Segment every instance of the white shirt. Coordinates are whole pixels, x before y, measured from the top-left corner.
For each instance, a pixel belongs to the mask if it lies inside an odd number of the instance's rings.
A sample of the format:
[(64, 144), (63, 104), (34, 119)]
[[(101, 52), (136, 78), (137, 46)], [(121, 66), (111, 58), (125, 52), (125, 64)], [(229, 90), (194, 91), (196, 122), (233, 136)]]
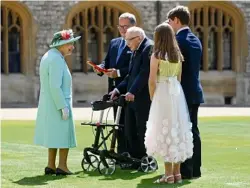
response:
[[(135, 50), (138, 50), (142, 43), (146, 37), (145, 36), (138, 46), (139, 47)], [(118, 70), (117, 68), (117, 73), (118, 77), (121, 77), (120, 72), (119, 68)], [(124, 40), (124, 39), (123, 38), (123, 40)]]
[(138, 50), (142, 43), (146, 37), (144, 37), (138, 46), (136, 50)]
[(186, 29), (190, 29), (188, 28), (190, 27), (186, 26), (181, 28), (176, 32), (176, 36), (180, 31), (182, 31)]
[[(145, 36), (138, 46), (136, 50), (138, 50), (142, 43), (146, 37)], [(116, 91), (119, 95), (120, 92), (117, 88), (113, 89), (116, 90)]]

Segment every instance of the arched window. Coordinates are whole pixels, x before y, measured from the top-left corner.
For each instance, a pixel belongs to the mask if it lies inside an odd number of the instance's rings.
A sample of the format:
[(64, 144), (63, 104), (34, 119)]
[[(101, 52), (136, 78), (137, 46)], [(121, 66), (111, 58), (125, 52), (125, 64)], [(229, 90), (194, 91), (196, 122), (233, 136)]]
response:
[(28, 9), (24, 4), (18, 2), (8, 1), (3, 1), (1, 4), (1, 73), (5, 74), (18, 73), (29, 74), (34, 74), (35, 70), (36, 47), (35, 42), (35, 32), (36, 24), (34, 23), (32, 15)]
[(66, 28), (72, 28), (76, 35), (82, 36), (81, 39), (76, 42), (75, 49), (71, 59), (67, 59), (69, 66), (73, 72), (87, 72), (92, 71), (92, 68), (87, 65), (87, 60), (90, 60), (97, 64), (101, 63), (107, 52), (111, 38), (112, 39), (119, 36), (119, 33), (117, 27), (118, 23), (118, 19), (121, 14), (125, 12), (129, 12), (134, 13), (137, 18), (137, 22), (140, 23), (139, 17), (137, 13), (127, 4), (122, 2), (116, 2), (100, 3), (92, 2), (90, 3), (86, 2), (82, 2), (73, 7), (68, 16), (66, 22)]
[(21, 62), (21, 55), (22, 48), (21, 43), (22, 37), (22, 27), (20, 15), (14, 11), (2, 5), (1, 10), (1, 24), (2, 22), (1, 29), (1, 72), (6, 74), (11, 73), (20, 73), (21, 71), (21, 64), (24, 62)]
[(238, 88), (244, 88), (240, 81), (242, 73), (246, 72), (246, 59), (249, 53), (249, 49), (247, 37), (247, 27), (243, 12), (232, 2), (218, 1), (193, 1), (188, 4), (191, 15), (191, 20), (190, 27), (194, 33), (198, 36), (201, 41), (203, 48), (203, 56), (200, 68), (200, 77), (203, 88), (206, 103), (215, 104), (227, 104), (234, 103), (240, 95), (241, 97), (243, 92)]
[(209, 4), (203, 4), (205, 5), (192, 9), (191, 10), (191, 27), (194, 32), (200, 39), (202, 43), (203, 47), (203, 57), (202, 64), (200, 69), (204, 71), (215, 70), (219, 71), (226, 70), (231, 70), (235, 71), (235, 65), (236, 53), (232, 53), (236, 51), (235, 41), (237, 33), (235, 28), (236, 26), (235, 22), (236, 22), (235, 18), (231, 16), (230, 12), (221, 9)]

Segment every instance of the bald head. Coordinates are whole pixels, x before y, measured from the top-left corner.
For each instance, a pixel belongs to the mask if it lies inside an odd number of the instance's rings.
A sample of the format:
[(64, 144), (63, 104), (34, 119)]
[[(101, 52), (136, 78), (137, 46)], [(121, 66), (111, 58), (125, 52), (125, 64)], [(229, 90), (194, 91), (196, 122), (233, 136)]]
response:
[(142, 40), (146, 37), (145, 33), (143, 29), (139, 27), (134, 26), (132, 27), (127, 30), (127, 34), (130, 36), (139, 36)]
[(134, 27), (129, 28), (127, 31), (126, 36), (125, 34), (125, 39), (127, 43), (127, 45), (132, 51), (136, 50), (139, 46), (139, 44), (143, 41), (146, 36), (144, 30), (142, 28), (134, 26)]

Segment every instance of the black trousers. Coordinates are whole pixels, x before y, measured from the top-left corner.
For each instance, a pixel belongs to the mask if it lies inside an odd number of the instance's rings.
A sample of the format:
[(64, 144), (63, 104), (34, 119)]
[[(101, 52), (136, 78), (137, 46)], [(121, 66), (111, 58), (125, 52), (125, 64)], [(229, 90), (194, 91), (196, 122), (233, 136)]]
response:
[[(127, 141), (125, 137), (125, 135), (124, 128), (119, 128), (117, 134), (117, 153), (122, 154), (120, 153), (128, 152), (127, 145)], [(122, 108), (120, 118), (119, 124), (120, 124), (124, 125), (125, 123), (125, 112), (124, 108)], [(115, 107), (113, 108), (114, 112), (114, 119), (115, 121), (117, 111), (117, 107)]]
[(200, 105), (201, 104), (190, 104), (192, 105), (188, 105), (190, 117), (190, 119), (192, 123), (193, 143), (194, 145), (193, 151), (193, 155), (191, 159), (186, 160), (185, 162), (181, 164), (181, 173), (184, 178), (184, 176), (187, 178), (200, 177), (201, 175), (201, 169), (200, 171), (201, 165), (201, 144), (200, 133), (198, 127), (198, 109)]
[(144, 140), (146, 129), (146, 119), (144, 115), (139, 112), (129, 105), (127, 105), (125, 109), (125, 133), (126, 137), (128, 140), (128, 150), (131, 156), (135, 158), (141, 159), (142, 157), (146, 156), (146, 149), (144, 144)]

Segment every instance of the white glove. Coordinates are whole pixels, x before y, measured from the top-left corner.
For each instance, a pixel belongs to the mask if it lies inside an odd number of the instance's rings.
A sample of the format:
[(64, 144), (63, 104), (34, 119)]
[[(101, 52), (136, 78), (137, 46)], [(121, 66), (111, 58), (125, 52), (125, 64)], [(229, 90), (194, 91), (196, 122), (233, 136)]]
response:
[(69, 111), (68, 107), (66, 107), (60, 110), (62, 110), (62, 118), (63, 120), (67, 120), (69, 117)]

